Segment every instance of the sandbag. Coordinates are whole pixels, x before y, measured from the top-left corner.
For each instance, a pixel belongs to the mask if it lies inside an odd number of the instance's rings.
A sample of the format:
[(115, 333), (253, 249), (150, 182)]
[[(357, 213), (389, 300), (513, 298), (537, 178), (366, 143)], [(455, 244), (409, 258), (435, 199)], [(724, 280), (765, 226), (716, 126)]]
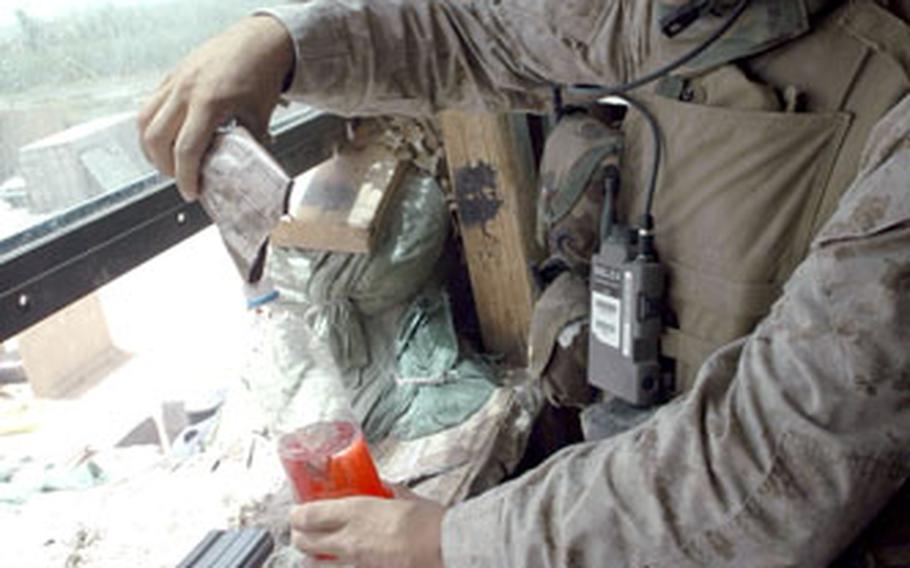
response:
[(269, 261), (269, 272), (284, 302), (306, 304), (306, 322), (315, 336), (327, 342), (337, 366), (342, 372), (365, 367), (370, 361), (369, 345), (364, 336), (362, 317), (376, 314), (392, 306), (405, 302), (417, 293), (428, 279), (441, 256), (448, 235), (449, 215), (440, 187), (434, 179), (412, 171), (407, 174), (391, 203), (376, 249), (371, 254), (353, 254), (306, 250), (287, 247), (273, 247)]

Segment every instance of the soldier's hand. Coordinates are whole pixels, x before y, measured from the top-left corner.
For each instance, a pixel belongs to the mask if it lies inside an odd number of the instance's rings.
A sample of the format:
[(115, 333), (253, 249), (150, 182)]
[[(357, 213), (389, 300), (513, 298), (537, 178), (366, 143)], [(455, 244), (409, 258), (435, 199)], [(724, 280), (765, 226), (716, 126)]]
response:
[(297, 548), (310, 554), (328, 554), (337, 557), (342, 563), (351, 564), (359, 568), (442, 568), (441, 529), (445, 508), (437, 503), (418, 496), (396, 487), (396, 498), (391, 500), (369, 497), (355, 497), (311, 502), (294, 508), (291, 514), (292, 540)]
[(202, 45), (185, 58), (163, 82), (141, 111), (138, 118), (142, 147), (148, 158), (164, 173), (176, 177), (178, 186), (185, 199), (193, 201), (198, 195), (200, 165), (217, 126), (235, 118), (261, 140), (267, 133), (269, 119), (279, 99), (284, 81), (294, 64), (294, 48), (291, 38), (281, 23), (269, 16), (253, 16), (242, 20)]

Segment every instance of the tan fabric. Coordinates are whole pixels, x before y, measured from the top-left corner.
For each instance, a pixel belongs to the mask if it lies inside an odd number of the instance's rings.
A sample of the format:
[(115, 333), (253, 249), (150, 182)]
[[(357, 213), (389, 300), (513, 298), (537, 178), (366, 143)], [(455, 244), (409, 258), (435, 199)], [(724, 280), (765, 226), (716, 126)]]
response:
[[(787, 113), (763, 111), (745, 111), (683, 103), (649, 96), (645, 101), (667, 134), (667, 150), (655, 204), (656, 242), (661, 258), (669, 262), (671, 305), (675, 310), (681, 332), (714, 344), (714, 348), (749, 333), (766, 312), (792, 267), (790, 259), (794, 248), (802, 251), (800, 228), (814, 198), (822, 191), (850, 119), (839, 113)], [(647, 181), (650, 141), (639, 116), (631, 116), (627, 128), (629, 149), (624, 157), (624, 181), (629, 189), (622, 194), (635, 200), (627, 209), (640, 212)]]
[(870, 144), (862, 172), (788, 284), (783, 298), (750, 338), (731, 345), (707, 361), (690, 396), (663, 408), (651, 421), (610, 441), (569, 448), (522, 478), (450, 510), (444, 522), (444, 554), (447, 567), (611, 567), (826, 566), (888, 500), (910, 475), (910, 246), (910, 96), (884, 119)]

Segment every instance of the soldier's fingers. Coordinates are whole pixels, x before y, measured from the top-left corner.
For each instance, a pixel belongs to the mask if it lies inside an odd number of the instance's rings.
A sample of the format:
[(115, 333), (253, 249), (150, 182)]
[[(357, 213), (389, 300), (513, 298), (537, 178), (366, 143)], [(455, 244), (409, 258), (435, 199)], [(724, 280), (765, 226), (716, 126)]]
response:
[(197, 105), (190, 109), (183, 123), (174, 145), (175, 170), (178, 188), (185, 199), (189, 201), (195, 200), (199, 194), (199, 177), (201, 162), (207, 150), (217, 126), (223, 121), (224, 117), (210, 105)]
[(327, 555), (334, 556), (336, 560), (345, 559), (349, 553), (348, 547), (346, 543), (347, 539), (343, 532), (308, 532), (293, 530), (291, 534), (292, 545), (299, 550), (311, 555)]
[(174, 155), (175, 139), (180, 131), (185, 116), (185, 106), (174, 92), (169, 92), (141, 134), (141, 144), (147, 158), (160, 170), (168, 175), (173, 176), (175, 171), (175, 160)]
[(146, 131), (171, 93), (172, 89), (172, 75), (169, 74), (142, 104), (137, 114), (137, 120), (140, 142), (140, 146), (147, 159), (151, 162), (151, 159), (147, 151), (144, 139)]
[(310, 554), (328, 554), (336, 556), (340, 556), (346, 553), (343, 547), (350, 509), (342, 501), (327, 500), (313, 502), (300, 506), (294, 507), (290, 516), (292, 531), (292, 542), (295, 547)]
[(167, 73), (161, 80), (155, 90), (161, 90), (168, 89), (173, 84), (175, 75), (175, 71), (171, 70), (173, 71)]
[(423, 498), (414, 492), (404, 484), (386, 484), (385, 486), (393, 492), (395, 499), (406, 500), (421, 500)]
[(137, 116), (137, 120), (141, 131), (145, 130), (157, 113), (159, 109), (171, 93), (173, 80), (172, 75), (168, 75), (142, 104)]
[(326, 500), (308, 503), (294, 508), (291, 513), (291, 524), (294, 529), (304, 532), (326, 532), (335, 531), (345, 526), (348, 521), (346, 508), (335, 501)]
[(246, 128), (254, 138), (262, 144), (267, 145), (271, 142), (269, 134), (269, 116), (262, 117), (254, 111), (242, 111), (237, 116), (238, 122)]

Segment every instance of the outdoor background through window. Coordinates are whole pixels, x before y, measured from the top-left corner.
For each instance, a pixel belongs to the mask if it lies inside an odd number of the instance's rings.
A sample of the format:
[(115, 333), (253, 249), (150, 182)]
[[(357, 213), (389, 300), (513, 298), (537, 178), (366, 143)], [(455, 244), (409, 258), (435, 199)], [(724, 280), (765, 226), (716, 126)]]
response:
[(139, 149), (134, 113), (170, 68), (192, 48), (242, 16), (263, 5), (261, 0), (17, 0), (0, 1), (0, 201), (0, 240), (98, 196), (122, 189), (149, 177), (152, 171)]
[[(151, 523), (165, 535), (182, 526), (187, 534), (167, 543), (148, 538), (147, 514), (186, 500), (186, 489), (155, 470), (163, 456), (192, 452), (191, 423), (198, 426), (221, 402), (226, 386), (239, 380), (256, 314), (246, 310), (240, 279), (212, 226), (0, 344), (0, 534), (13, 535), (0, 552), (0, 566), (173, 566), (216, 521), (211, 518), (172, 518), (174, 526)], [(135, 112), (171, 68), (193, 48), (264, 3), (260, 0), (0, 0), (0, 258), (6, 259), (24, 249), (31, 239), (48, 235), (138, 194), (157, 190), (162, 184), (139, 150)], [(112, 511), (104, 495), (135, 479), (148, 503), (136, 510)], [(214, 515), (221, 502), (213, 498), (198, 508), (201, 515)], [(110, 518), (111, 531), (85, 530), (83, 524), (101, 525)], [(157, 486), (146, 485), (149, 478), (160, 480)]]

